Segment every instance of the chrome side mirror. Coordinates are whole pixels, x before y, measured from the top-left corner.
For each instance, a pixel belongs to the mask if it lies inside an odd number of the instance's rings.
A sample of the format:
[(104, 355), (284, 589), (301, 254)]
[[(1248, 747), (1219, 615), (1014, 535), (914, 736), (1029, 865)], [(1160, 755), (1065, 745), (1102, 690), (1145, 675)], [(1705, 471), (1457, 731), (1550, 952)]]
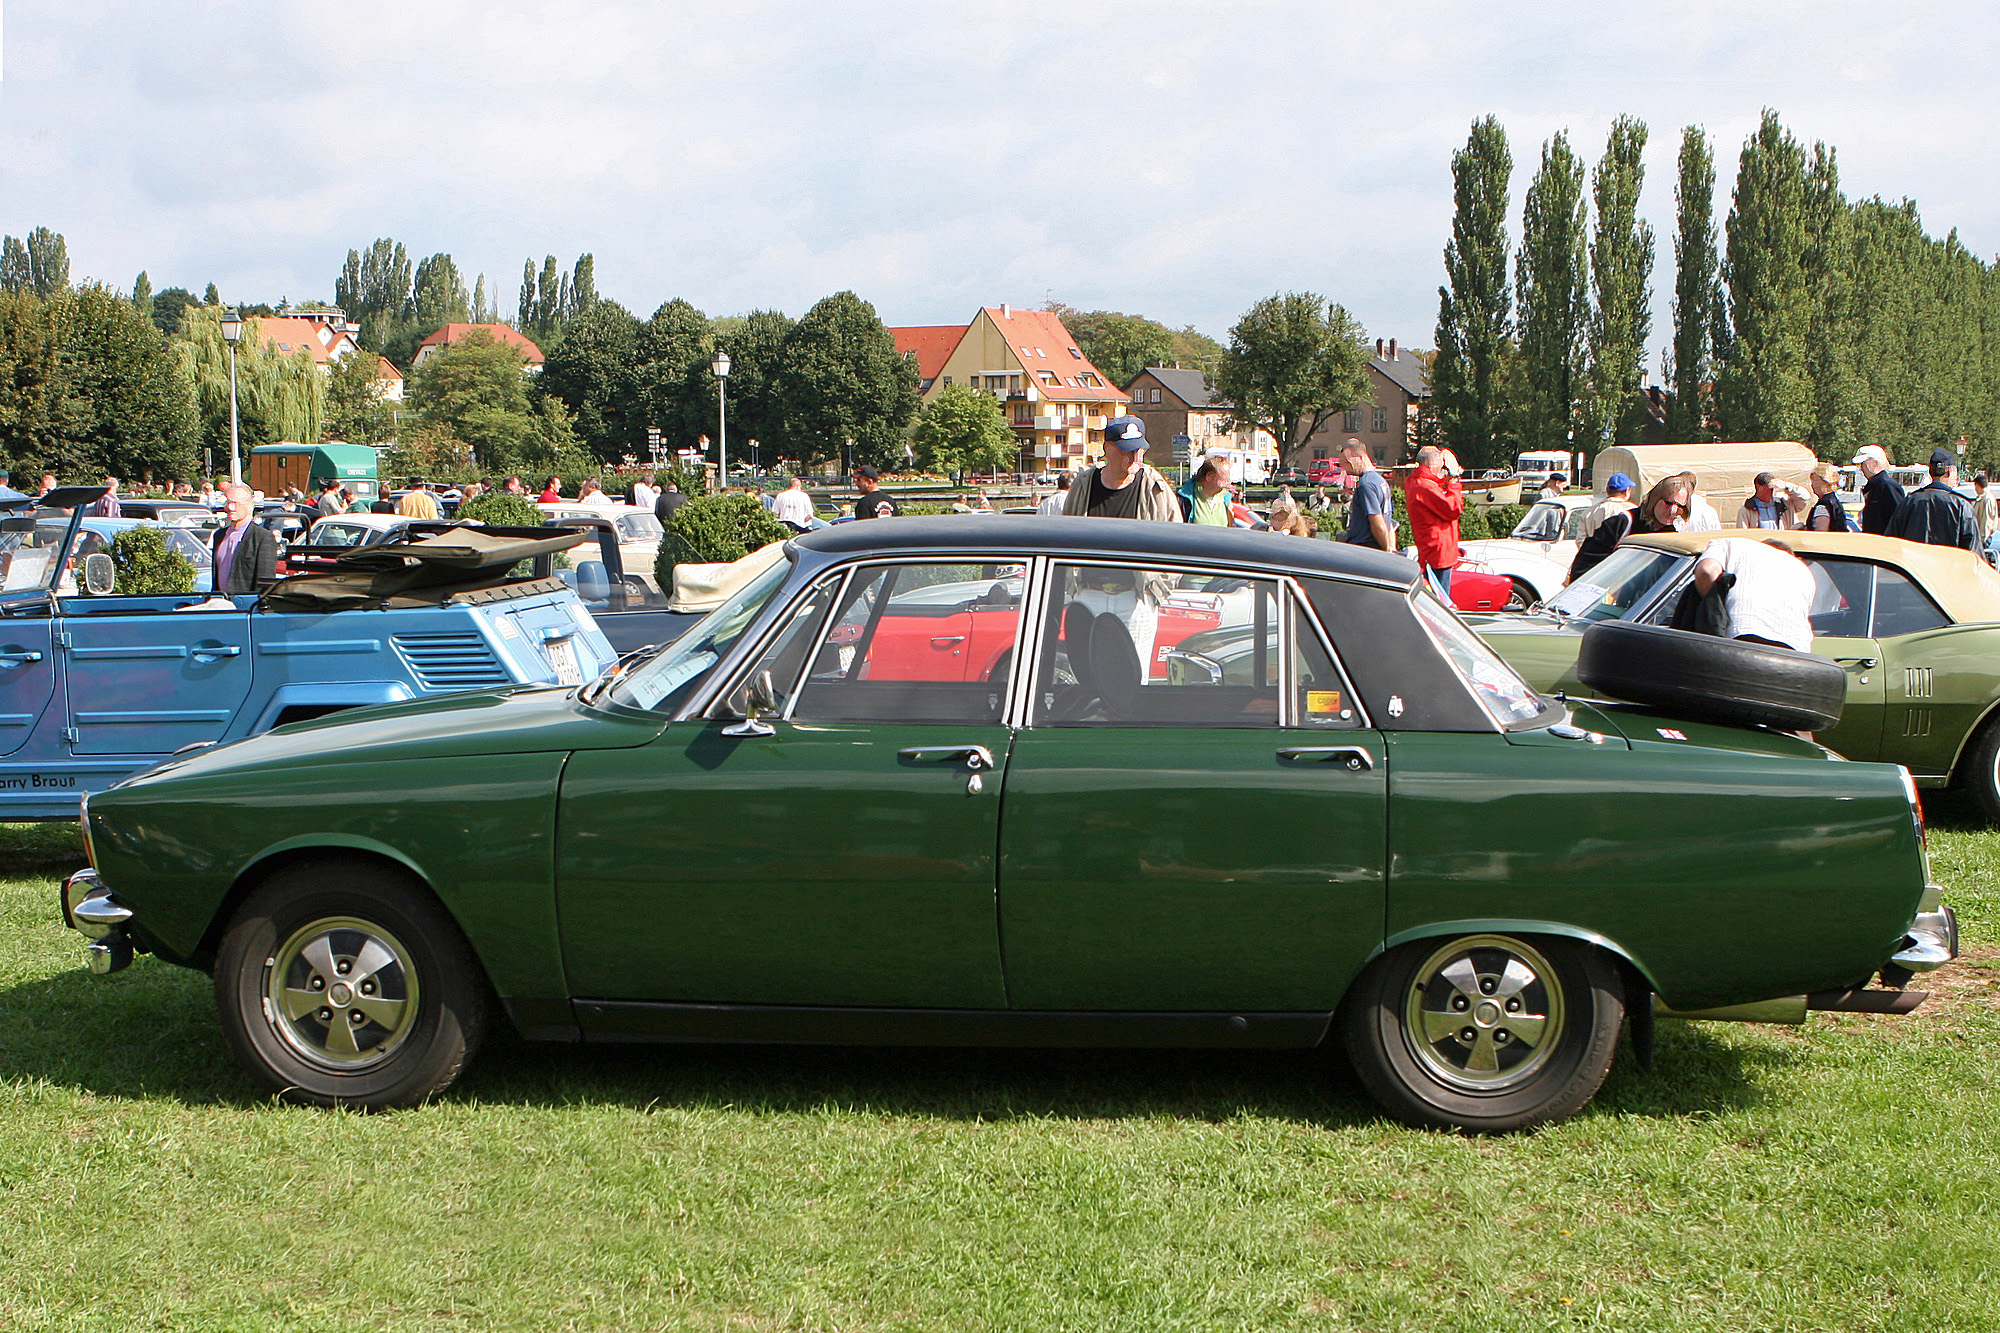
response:
[(722, 728), (722, 735), (730, 737), (767, 737), (775, 734), (774, 727), (760, 720), (760, 716), (778, 711), (771, 671), (765, 670), (757, 673), (744, 687), (742, 709), (744, 720)]
[(86, 555), (83, 565), (83, 581), (86, 592), (94, 596), (106, 595), (114, 591), (116, 574), (114, 562), (108, 553), (99, 552)]

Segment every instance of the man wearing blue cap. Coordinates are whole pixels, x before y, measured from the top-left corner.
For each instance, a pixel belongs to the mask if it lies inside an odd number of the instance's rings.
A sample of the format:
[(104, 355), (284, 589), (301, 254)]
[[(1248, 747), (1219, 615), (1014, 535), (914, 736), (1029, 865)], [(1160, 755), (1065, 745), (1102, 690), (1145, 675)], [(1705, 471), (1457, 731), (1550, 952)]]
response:
[(1084, 471), (1068, 490), (1063, 515), (1146, 519), (1171, 522), (1184, 521), (1177, 495), (1162, 474), (1143, 461), (1147, 444), (1143, 424), (1138, 417), (1126, 415), (1113, 418), (1105, 426), (1104, 463)]
[(1621, 471), (1613, 473), (1606, 483), (1606, 498), (1590, 510), (1582, 523), (1580, 531), (1584, 536), (1594, 533), (1603, 522), (1614, 515), (1630, 511), (1636, 507), (1630, 496), (1633, 485), (1631, 478)]
[(1889, 525), (1887, 535), (1912, 541), (1976, 551), (1979, 547), (1976, 524), (1971, 502), (1955, 488), (1957, 479), (1957, 456), (1948, 449), (1936, 448), (1929, 459), (1931, 483), (1905, 496)]

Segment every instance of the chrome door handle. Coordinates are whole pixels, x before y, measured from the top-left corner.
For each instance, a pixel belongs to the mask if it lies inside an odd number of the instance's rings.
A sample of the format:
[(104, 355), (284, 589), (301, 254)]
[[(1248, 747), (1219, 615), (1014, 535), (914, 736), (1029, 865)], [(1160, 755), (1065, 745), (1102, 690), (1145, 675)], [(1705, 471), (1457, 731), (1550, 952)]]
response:
[(1369, 751), (1360, 746), (1334, 746), (1330, 747), (1285, 747), (1277, 750), (1277, 756), (1281, 761), (1292, 762), (1342, 763), (1352, 771), (1371, 771), (1375, 763)]
[(233, 657), (240, 656), (242, 652), (241, 646), (233, 645), (224, 645), (208, 648), (196, 648), (191, 650), (190, 656), (198, 660), (209, 660), (221, 657)]
[(29, 650), (22, 651), (0, 652), (0, 665), (20, 665), (43, 660), (44, 655), (41, 651)]
[(931, 647), (940, 650), (963, 643), (966, 636), (937, 636), (930, 639)]
[(961, 761), (972, 771), (989, 770), (994, 767), (993, 756), (987, 747), (979, 745), (912, 746), (898, 751), (898, 758), (917, 763), (941, 763)]
[(1879, 665), (1879, 660), (1874, 657), (1841, 657), (1833, 660), (1844, 665), (1851, 664), (1856, 665), (1863, 669), (1873, 669)]

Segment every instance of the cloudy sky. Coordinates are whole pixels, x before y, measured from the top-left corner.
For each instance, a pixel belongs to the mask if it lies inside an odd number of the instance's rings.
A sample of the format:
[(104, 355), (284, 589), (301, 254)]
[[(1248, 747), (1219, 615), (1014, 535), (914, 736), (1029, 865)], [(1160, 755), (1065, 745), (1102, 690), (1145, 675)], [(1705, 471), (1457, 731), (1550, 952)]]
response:
[(1451, 206), (1449, 158), (1476, 116), (1498, 115), (1515, 149), (1515, 212), (1543, 140), (1560, 128), (1594, 162), (1612, 117), (1629, 111), (1651, 126), (1645, 207), (1658, 233), (1656, 345), (1667, 339), (1675, 154), (1682, 125), (1702, 124), (1716, 140), (1722, 212), (1738, 148), (1767, 105), (1800, 137), (1836, 147), (1849, 196), (1915, 197), (1934, 234), (1955, 226), (1974, 253), (2000, 252), (1995, 22), (1985, 4), (1667, 3), (1642, 9), (1568, 4), (1032, 1), (992, 5), (744, 0), (698, 5), (647, 0), (348, 0), (340, 5), (261, 0), (5, 0), (0, 24), (0, 232), (49, 226), (67, 235), (73, 272), (125, 287), (145, 268), (156, 288), (218, 284), (226, 300), (328, 299), (345, 252), (384, 235), (490, 276), (511, 313), (523, 258), (595, 252), (599, 289), (642, 314), (677, 295), (716, 315), (772, 306), (796, 315), (829, 291), (855, 289), (891, 324), (964, 322), (979, 305), (1060, 300), (1192, 324), (1219, 337), (1249, 304), (1278, 290), (1311, 289), (1347, 304), (1375, 335), (1430, 345)]

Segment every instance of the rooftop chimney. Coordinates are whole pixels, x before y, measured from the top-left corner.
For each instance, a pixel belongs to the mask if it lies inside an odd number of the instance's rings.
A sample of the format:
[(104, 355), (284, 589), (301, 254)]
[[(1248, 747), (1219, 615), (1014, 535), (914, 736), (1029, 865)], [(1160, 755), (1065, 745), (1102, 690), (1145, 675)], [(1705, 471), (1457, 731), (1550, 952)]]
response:
[(1388, 344), (1388, 359), (1393, 361), (1399, 359), (1397, 341), (1392, 338)]
[(1003, 303), (1001, 310), (1004, 319), (1011, 319), (1011, 307), (1010, 303)]
[(1384, 353), (1384, 340), (1378, 337), (1375, 341), (1375, 353), (1378, 358), (1382, 357)]

